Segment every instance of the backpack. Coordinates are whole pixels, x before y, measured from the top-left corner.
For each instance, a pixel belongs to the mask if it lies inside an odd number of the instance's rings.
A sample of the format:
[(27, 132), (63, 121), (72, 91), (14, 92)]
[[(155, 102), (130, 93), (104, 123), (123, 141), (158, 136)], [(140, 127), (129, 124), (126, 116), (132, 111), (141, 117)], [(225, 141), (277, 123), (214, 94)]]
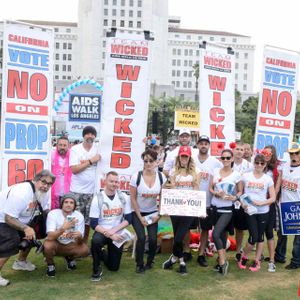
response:
[[(102, 210), (103, 204), (103, 200), (104, 202), (102, 191), (100, 191), (100, 192), (96, 194), (98, 201), (98, 206), (100, 211)], [(117, 194), (124, 208), (125, 208), (126, 204), (126, 200), (122, 192), (118, 190), (117, 189)]]
[[(136, 182), (136, 187), (137, 189), (140, 183), (143, 171), (139, 171), (138, 174)], [(163, 185), (163, 177), (161, 172), (159, 171), (158, 170), (159, 182), (160, 180), (160, 185)]]

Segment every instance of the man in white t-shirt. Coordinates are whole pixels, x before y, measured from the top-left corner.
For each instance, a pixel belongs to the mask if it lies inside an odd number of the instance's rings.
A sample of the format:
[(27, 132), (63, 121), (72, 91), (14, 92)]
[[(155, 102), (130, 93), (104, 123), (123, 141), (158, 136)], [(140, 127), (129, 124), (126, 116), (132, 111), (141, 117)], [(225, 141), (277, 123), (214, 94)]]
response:
[[(13, 264), (12, 268), (15, 270), (21, 270), (32, 271), (36, 269), (36, 266), (26, 259), (32, 247), (36, 245), (32, 242), (36, 240), (36, 233), (34, 229), (34, 221), (49, 209), (47, 192), (53, 184), (55, 180), (55, 176), (48, 170), (43, 170), (36, 175), (32, 181), (28, 181), (11, 186), (0, 193), (0, 271), (9, 258), (19, 252), (19, 257)], [(5, 286), (9, 284), (9, 280), (3, 278), (0, 273), (0, 286)], [(19, 251), (21, 240), (22, 242), (22, 250)]]
[[(285, 164), (282, 168), (282, 178), (279, 178), (281, 187), (281, 191), (280, 202), (300, 202), (300, 145), (297, 143), (293, 143), (288, 151), (290, 156), (290, 162)], [(286, 259), (287, 241), (288, 235), (282, 235), (281, 226), (278, 234), (278, 238), (277, 245), (275, 251), (275, 261), (281, 263), (285, 263)], [(293, 245), (292, 256), (290, 264), (285, 267), (286, 269), (291, 270), (300, 268), (300, 235), (295, 235)]]
[(83, 241), (85, 223), (84, 225), (84, 216), (79, 212), (75, 210), (76, 206), (76, 197), (71, 193), (64, 195), (61, 199), (61, 209), (56, 209), (49, 212), (46, 225), (47, 237), (44, 244), (44, 254), (47, 264), (47, 276), (51, 277), (55, 277), (56, 271), (54, 261), (54, 256), (64, 256), (67, 263), (67, 270), (76, 270), (76, 263), (74, 258), (87, 256), (89, 252), (87, 245)]
[(68, 137), (62, 135), (57, 141), (56, 148), (51, 154), (51, 171), (56, 177), (55, 183), (52, 187), (51, 192), (51, 209), (55, 209), (60, 207), (60, 198), (65, 194), (69, 192), (70, 188), (70, 182), (72, 173), (69, 164), (70, 151), (69, 146), (69, 142)]
[[(180, 146), (187, 146), (190, 144), (191, 140), (191, 132), (189, 129), (183, 128), (184, 129), (180, 129), (178, 138), (179, 142), (179, 146), (178, 146), (173, 150), (169, 152), (168, 153), (164, 163), (163, 172), (166, 176), (167, 177), (169, 176), (169, 172), (174, 168), (175, 164), (176, 157), (178, 156), (178, 153)], [(198, 152), (197, 149), (192, 149), (192, 154), (193, 156), (197, 155)]]
[(212, 229), (213, 221), (213, 216), (211, 208), (211, 200), (212, 196), (209, 190), (209, 183), (210, 177), (213, 173), (214, 169), (223, 167), (222, 163), (216, 158), (212, 156), (209, 156), (210, 141), (209, 137), (205, 135), (201, 135), (198, 140), (197, 145), (199, 152), (197, 156), (193, 158), (195, 162), (197, 168), (200, 172), (200, 186), (199, 190), (206, 192), (206, 204), (207, 218), (200, 218), (201, 233), (200, 238), (200, 246), (197, 260), (200, 266), (207, 267), (208, 265), (204, 255), (204, 252), (207, 245), (208, 237), (208, 232)]
[[(101, 259), (110, 271), (117, 271), (119, 268), (122, 255), (122, 251), (123, 245), (120, 245), (125, 239), (126, 232), (124, 230), (131, 222), (131, 209), (130, 200), (128, 196), (118, 190), (119, 184), (119, 178), (117, 173), (113, 171), (107, 173), (105, 180), (105, 186), (104, 190), (95, 195), (92, 201), (90, 212), (90, 225), (95, 231), (92, 240), (91, 249), (93, 260), (93, 273), (91, 277), (91, 281), (100, 281), (102, 276)], [(102, 249), (107, 244), (107, 253)], [(120, 243), (117, 245), (114, 243)]]
[(87, 243), (89, 234), (89, 212), (92, 199), (95, 191), (96, 173), (96, 166), (98, 161), (102, 158), (98, 152), (98, 146), (94, 143), (97, 133), (94, 127), (90, 126), (86, 126), (83, 130), (82, 134), (83, 138), (83, 143), (76, 145), (71, 148), (70, 161), (69, 163), (73, 174), (71, 179), (70, 192), (76, 196), (77, 201), (77, 208), (83, 215), (85, 219), (85, 231), (84, 242)]
[[(241, 257), (241, 253), (244, 233), (245, 232), (243, 231), (248, 229), (248, 227), (246, 219), (246, 214), (242, 208), (243, 207), (240, 207), (233, 210), (233, 223), (235, 230), (235, 235), (237, 247), (236, 252), (236, 260), (239, 261)], [(245, 159), (243, 158), (244, 154), (244, 143), (242, 142), (236, 142), (236, 146), (233, 150), (234, 157), (234, 161), (233, 170), (238, 171), (241, 175), (241, 176), (246, 173), (251, 172), (253, 169), (253, 164)]]

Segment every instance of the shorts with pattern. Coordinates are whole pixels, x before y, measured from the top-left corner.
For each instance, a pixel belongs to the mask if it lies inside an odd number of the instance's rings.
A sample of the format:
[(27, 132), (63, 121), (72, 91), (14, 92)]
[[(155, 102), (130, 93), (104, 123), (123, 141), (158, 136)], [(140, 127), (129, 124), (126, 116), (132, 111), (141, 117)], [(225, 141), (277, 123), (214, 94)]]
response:
[(76, 210), (82, 213), (83, 217), (84, 215), (85, 224), (88, 225), (90, 224), (90, 220), (89, 216), (91, 203), (93, 198), (93, 194), (86, 194), (71, 192), (75, 195), (76, 199)]

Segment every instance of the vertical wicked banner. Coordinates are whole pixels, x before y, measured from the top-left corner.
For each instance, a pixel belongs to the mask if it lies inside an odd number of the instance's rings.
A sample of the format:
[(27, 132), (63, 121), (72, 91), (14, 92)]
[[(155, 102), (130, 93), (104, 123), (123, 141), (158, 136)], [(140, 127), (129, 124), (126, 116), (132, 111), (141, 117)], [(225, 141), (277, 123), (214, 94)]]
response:
[(275, 145), (279, 159), (284, 159), (284, 152), (286, 152), (293, 138), (295, 114), (297, 99), (297, 85), (299, 58), (299, 53), (275, 48), (267, 46), (264, 50), (263, 70), (260, 97), (258, 107), (256, 130), (254, 148), (261, 149), (268, 145)]
[(214, 45), (204, 43), (200, 52), (200, 61), (199, 65), (200, 81), (200, 135), (204, 134), (210, 137), (211, 143), (211, 155), (219, 155), (220, 151), (218, 147), (220, 143), (224, 146), (235, 140), (235, 111), (234, 88), (234, 54), (231, 48), (226, 48)]
[[(105, 72), (103, 102), (103, 110), (101, 124), (100, 151), (102, 159), (98, 167), (98, 174), (105, 174), (109, 171), (113, 170), (119, 173), (121, 181), (121, 190), (129, 190), (129, 178), (133, 173), (141, 168), (142, 164), (140, 157), (145, 147), (143, 140), (146, 135), (148, 107), (150, 91), (149, 69), (150, 63), (150, 49), (151, 39), (146, 31), (143, 35), (137, 34), (129, 34), (123, 33), (119, 32), (111, 32), (115, 36), (110, 36), (107, 40), (106, 65)], [(99, 186), (103, 188), (103, 180)]]
[(52, 62), (53, 54), (53, 31), (50, 29), (27, 24), (12, 22), (7, 22), (4, 27), (3, 50), (2, 104), (1, 133), (1, 184), (2, 188), (28, 179), (32, 179), (36, 173), (43, 169), (49, 167), (50, 131), (51, 112), (53, 93), (53, 76), (52, 72), (53, 68)]

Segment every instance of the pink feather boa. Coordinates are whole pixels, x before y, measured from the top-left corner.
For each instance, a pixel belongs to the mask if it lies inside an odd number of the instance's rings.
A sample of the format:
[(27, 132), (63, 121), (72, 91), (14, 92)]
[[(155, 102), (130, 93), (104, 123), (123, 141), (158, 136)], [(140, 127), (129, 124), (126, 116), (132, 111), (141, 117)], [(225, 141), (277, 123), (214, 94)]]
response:
[[(60, 156), (56, 149), (53, 153), (54, 157), (53, 158), (53, 164), (51, 168), (52, 173), (57, 177), (54, 184), (53, 184), (51, 192), (51, 209), (55, 209), (60, 207), (59, 199), (59, 194), (60, 194), (58, 190), (59, 186), (59, 182), (58, 177), (60, 176), (61, 172), (61, 168), (59, 164), (59, 160)], [(69, 164), (70, 150), (68, 150), (66, 154), (65, 163), (63, 167), (64, 177), (64, 194), (65, 194), (69, 192), (72, 173)]]

